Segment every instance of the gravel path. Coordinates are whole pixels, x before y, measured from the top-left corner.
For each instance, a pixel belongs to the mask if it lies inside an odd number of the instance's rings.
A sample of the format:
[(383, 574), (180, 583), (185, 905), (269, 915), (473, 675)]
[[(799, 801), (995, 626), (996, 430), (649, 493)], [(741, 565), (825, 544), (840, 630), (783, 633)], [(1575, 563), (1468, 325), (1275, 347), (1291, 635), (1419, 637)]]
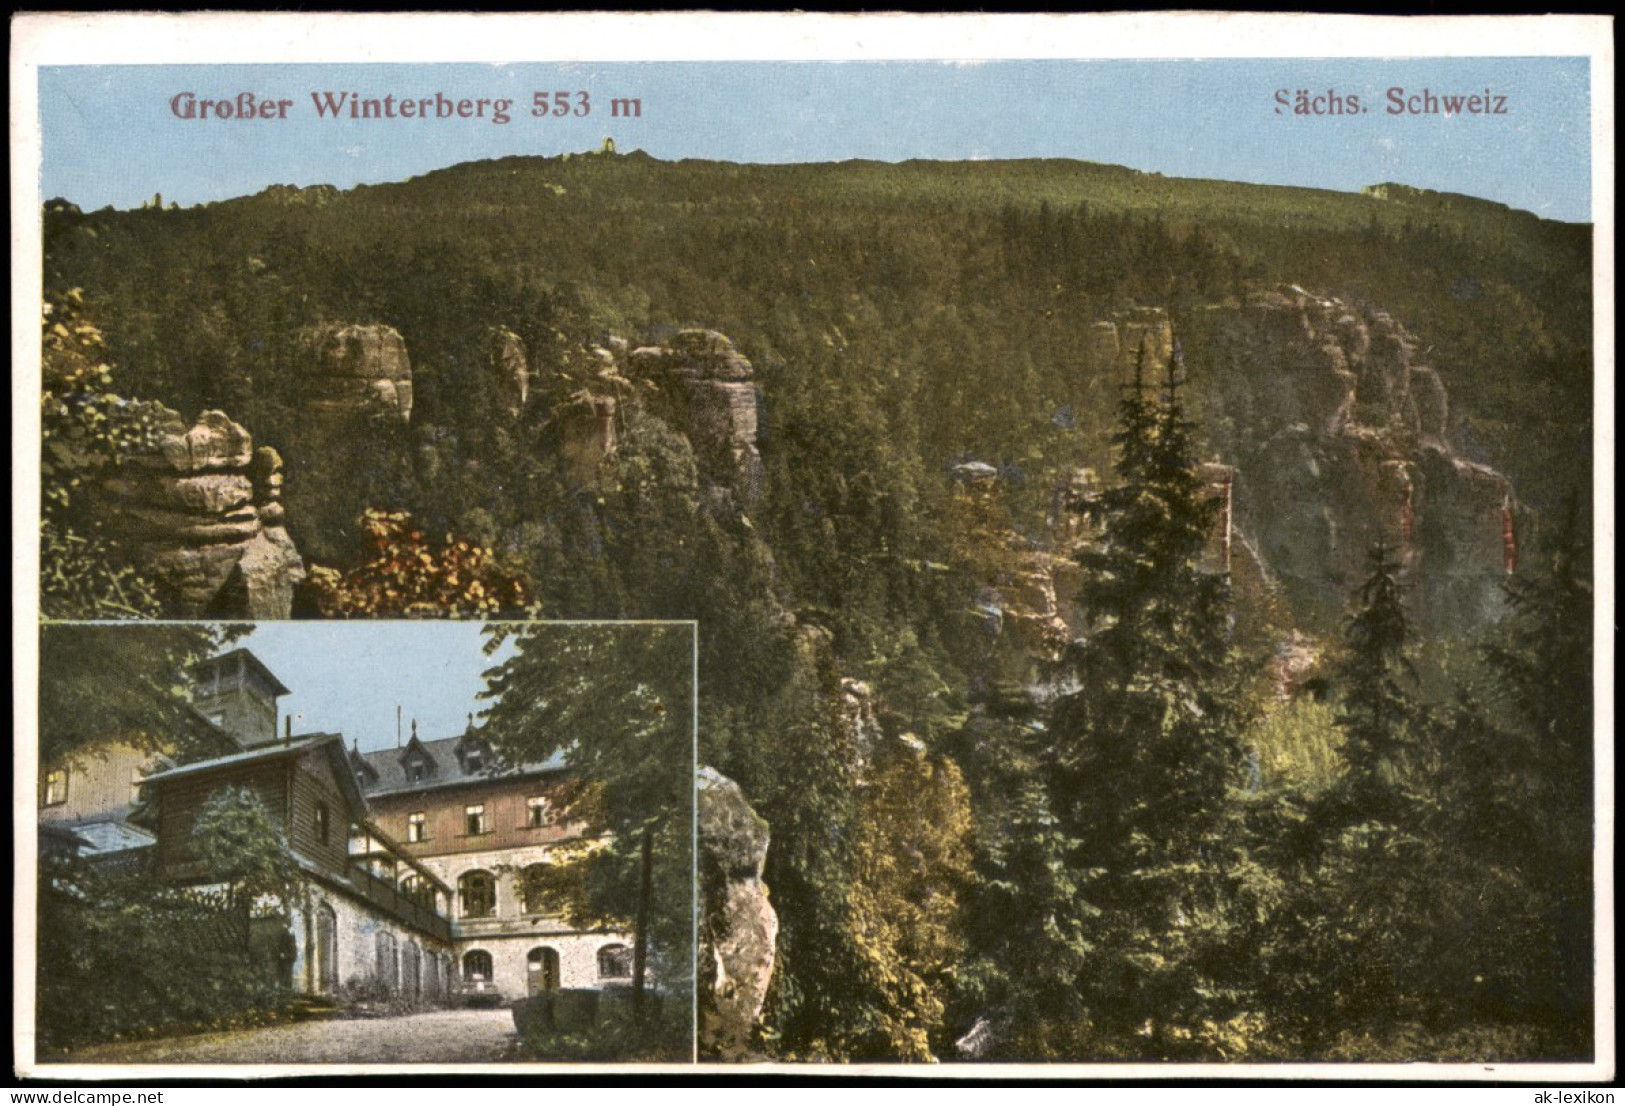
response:
[(59, 1058), (61, 1062), (92, 1064), (193, 1063), (208, 1064), (299, 1064), (354, 1063), (411, 1064), (485, 1063), (511, 1059), (515, 1037), (512, 1015), (506, 1008), (445, 1010), (391, 1018), (317, 1021), (158, 1040), (119, 1043), (85, 1048)]

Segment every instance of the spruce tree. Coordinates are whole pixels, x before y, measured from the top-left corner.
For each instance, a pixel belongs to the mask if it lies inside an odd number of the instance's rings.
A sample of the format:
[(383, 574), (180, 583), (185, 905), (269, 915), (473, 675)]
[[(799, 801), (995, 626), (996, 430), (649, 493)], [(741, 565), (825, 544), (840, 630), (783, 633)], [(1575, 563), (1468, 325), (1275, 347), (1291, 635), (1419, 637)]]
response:
[[(1454, 872), (1435, 830), (1439, 805), (1427, 747), (1428, 719), (1417, 697), (1417, 679), (1407, 655), (1413, 634), (1403, 600), (1400, 567), (1380, 543), (1368, 553), (1368, 570), (1345, 628), (1345, 655), (1334, 675), (1340, 703), (1336, 719), (1344, 734), (1344, 772), (1310, 814), (1320, 842), (1320, 856), (1303, 890), (1298, 912), (1310, 916), (1307, 969), (1318, 995), (1309, 1002), (1312, 1023), (1387, 1036), (1399, 1026), (1435, 1013), (1442, 967), (1451, 957), (1449, 926), (1444, 923)], [(1311, 1048), (1330, 1044), (1323, 1033), (1312, 1033)]]
[(1096, 1035), (1139, 1052), (1166, 1055), (1189, 1049), (1226, 1006), (1206, 961), (1230, 900), (1225, 872), (1237, 867), (1227, 790), (1239, 771), (1240, 695), (1228, 640), (1228, 580), (1202, 563), (1217, 508), (1196, 469), (1193, 428), (1182, 403), (1183, 363), (1176, 344), (1159, 397), (1145, 380), (1147, 353), (1142, 345), (1133, 381), (1118, 408), (1116, 484), (1081, 506), (1099, 525), (1099, 539), (1078, 556), (1086, 573), (1079, 599), (1089, 621), (1067, 664), (1079, 690), (1056, 703), (1046, 761), (1050, 802), (1061, 829), (1075, 842), (1070, 859), (1074, 871), (1096, 873), (1073, 914), (1085, 919), (1092, 951), (1076, 982)]
[(1405, 653), (1412, 635), (1399, 580), (1400, 567), (1380, 543), (1368, 553), (1368, 575), (1359, 592), (1359, 605), (1348, 621), (1345, 640), (1347, 654), (1340, 668), (1341, 708), (1336, 721), (1344, 729), (1346, 771), (1332, 798), (1344, 822), (1358, 817), (1394, 819), (1402, 815), (1402, 787), (1415, 752), (1415, 729), (1420, 712), (1414, 698), (1416, 673)]

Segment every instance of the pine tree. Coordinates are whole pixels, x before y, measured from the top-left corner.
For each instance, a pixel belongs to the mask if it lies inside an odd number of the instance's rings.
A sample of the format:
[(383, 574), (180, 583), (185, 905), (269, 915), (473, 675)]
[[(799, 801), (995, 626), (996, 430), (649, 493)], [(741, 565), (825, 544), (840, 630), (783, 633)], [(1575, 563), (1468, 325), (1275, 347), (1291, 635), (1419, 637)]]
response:
[(1204, 958), (1223, 923), (1229, 896), (1224, 871), (1234, 867), (1236, 840), (1226, 792), (1239, 771), (1240, 696), (1228, 646), (1227, 579), (1203, 568), (1202, 557), (1216, 508), (1196, 470), (1193, 427), (1182, 404), (1183, 366), (1177, 344), (1158, 398), (1146, 383), (1144, 346), (1119, 412), (1117, 484), (1082, 506), (1101, 527), (1098, 541), (1079, 556), (1086, 573), (1080, 600), (1090, 622), (1068, 661), (1079, 690), (1056, 704), (1046, 762), (1050, 803), (1061, 829), (1075, 842), (1069, 860), (1074, 871), (1098, 873), (1073, 911), (1083, 919), (1093, 949), (1076, 983), (1096, 1032), (1128, 1048), (1165, 1055), (1182, 1049), (1226, 1010)]
[[(1454, 873), (1436, 832), (1438, 805), (1426, 741), (1429, 726), (1407, 653), (1413, 634), (1404, 605), (1399, 566), (1380, 543), (1369, 552), (1367, 575), (1345, 629), (1345, 655), (1334, 676), (1340, 699), (1336, 721), (1344, 733), (1343, 774), (1310, 813), (1320, 845), (1299, 902), (1299, 913), (1309, 917), (1307, 974), (1314, 980), (1311, 1023), (1386, 1034), (1398, 1026), (1436, 1012), (1443, 966), (1451, 958), (1449, 916)], [(1317, 1036), (1311, 1047), (1322, 1047), (1329, 1042)]]
[(492, 627), (490, 649), (511, 638), (516, 647), (513, 655), (487, 674), (483, 698), (492, 700), (483, 731), (500, 757), (512, 764), (540, 763), (562, 755), (575, 773), (558, 814), (566, 820), (583, 822), (609, 835), (600, 848), (583, 851), (585, 901), (566, 902), (566, 912), (585, 926), (613, 920), (634, 928), (634, 1004), (642, 1013), (645, 971), (679, 1008), (692, 982), (694, 756), (693, 752), (693, 630), (681, 625), (603, 623), (590, 625), (520, 624), (516, 627), (497, 624)]
[(1334, 791), (1333, 803), (1341, 807), (1345, 817), (1396, 819), (1402, 815), (1403, 789), (1410, 763), (1415, 757), (1415, 730), (1420, 711), (1414, 700), (1416, 673), (1405, 653), (1412, 635), (1398, 576), (1400, 567), (1380, 543), (1368, 553), (1368, 575), (1359, 592), (1359, 607), (1349, 618), (1346, 634), (1347, 656), (1340, 667), (1341, 709), (1336, 720), (1345, 732), (1345, 775)]

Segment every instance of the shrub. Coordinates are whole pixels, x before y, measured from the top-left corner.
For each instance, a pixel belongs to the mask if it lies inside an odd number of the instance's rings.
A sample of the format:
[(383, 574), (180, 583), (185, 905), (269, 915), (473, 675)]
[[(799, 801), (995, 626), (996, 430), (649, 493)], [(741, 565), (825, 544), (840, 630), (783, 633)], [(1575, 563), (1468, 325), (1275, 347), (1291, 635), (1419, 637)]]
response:
[(647, 994), (648, 1011), (641, 1026), (634, 1016), (630, 993), (616, 990), (567, 989), (539, 994), (514, 1004), (513, 1011), (523, 1059), (556, 1062), (685, 1062), (691, 1058), (692, 1038), (687, 1005), (675, 1010), (657, 993)]
[(230, 912), (205, 899), (172, 894), (143, 874), (98, 872), (75, 860), (42, 866), (38, 911), (37, 1031), (42, 1055), (97, 1041), (218, 1025), (276, 1010), (288, 996), (275, 962), (249, 951)]

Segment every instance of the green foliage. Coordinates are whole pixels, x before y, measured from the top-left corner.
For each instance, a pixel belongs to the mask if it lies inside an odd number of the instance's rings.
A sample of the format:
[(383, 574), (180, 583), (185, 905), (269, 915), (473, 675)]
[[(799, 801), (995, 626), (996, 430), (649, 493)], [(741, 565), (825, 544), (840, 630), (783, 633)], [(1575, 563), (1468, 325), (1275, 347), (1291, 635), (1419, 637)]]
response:
[(36, 1027), (41, 1055), (84, 1044), (167, 1031), (230, 1027), (274, 1011), (287, 996), (277, 964), (245, 947), (238, 913), (210, 900), (167, 891), (145, 874), (92, 868), (78, 861), (51, 861), (42, 865), (38, 902)]
[(929, 1062), (940, 1047), (949, 986), (964, 945), (960, 931), (960, 896), (970, 876), (970, 808), (961, 775), (953, 762), (932, 759), (906, 742), (898, 740), (867, 773), (859, 813), (859, 836), (854, 852), (853, 921), (861, 974), (854, 984), (875, 992), (875, 1023), (868, 1034), (847, 1026), (845, 1053), (853, 1060), (889, 1058)]
[(1413, 635), (1404, 605), (1398, 566), (1380, 544), (1369, 552), (1369, 571), (1346, 623), (1345, 652), (1332, 677), (1338, 696), (1335, 720), (1342, 733), (1342, 771), (1314, 802), (1288, 912), (1300, 927), (1282, 961), (1298, 974), (1302, 991), (1280, 1005), (1289, 1020), (1297, 1020), (1313, 1047), (1326, 1048), (1333, 1026), (1375, 1026), (1420, 1016), (1446, 949), (1440, 889), (1451, 874), (1449, 860), (1431, 831), (1432, 794), (1422, 742), (1426, 720), (1408, 653)]
[(1020, 786), (1003, 821), (984, 832), (976, 882), (968, 895), (969, 938), (977, 956), (969, 961), (960, 982), (960, 999), (968, 1012), (1005, 1011), (997, 1026), (997, 1058), (1033, 1061), (1077, 1059), (1090, 1055), (1078, 1049), (1080, 1032), (1086, 1025), (1086, 1010), (1077, 983), (1093, 964), (1092, 926), (1099, 913), (1090, 903), (1089, 891), (1101, 872), (1074, 866), (1076, 844), (1052, 813), (1042, 789), (1030, 782)]
[(1389, 558), (1389, 551), (1379, 544), (1369, 552), (1369, 574), (1360, 589), (1358, 606), (1347, 622), (1346, 654), (1336, 676), (1341, 693), (1337, 722), (1346, 734), (1343, 755), (1347, 767), (1331, 802), (1363, 817), (1391, 820), (1401, 817), (1407, 789), (1414, 786), (1422, 750), (1418, 748), (1423, 719), (1416, 697), (1417, 675), (1406, 654), (1414, 635), (1403, 603), (1398, 564)]
[(580, 783), (567, 797), (561, 815), (609, 835), (603, 845), (574, 859), (585, 867), (585, 904), (573, 894), (566, 903), (593, 920), (618, 919), (625, 925), (637, 918), (646, 835), (651, 844), (652, 909), (649, 936), (654, 976), (670, 995), (685, 994), (692, 983), (692, 876), (694, 641), (691, 627), (666, 625), (551, 626), (531, 622), (516, 629), (495, 627), (493, 643), (512, 638), (516, 653), (487, 674), (485, 731), (498, 755), (513, 764), (540, 763), (560, 754), (570, 762)]
[(1139, 1034), (1152, 1054), (1179, 1054), (1202, 1024), (1227, 1017), (1238, 997), (1227, 992), (1213, 969), (1209, 947), (1224, 937), (1235, 872), (1244, 865), (1228, 802), (1229, 788), (1239, 783), (1242, 691), (1229, 657), (1226, 580), (1200, 567), (1215, 507), (1195, 469), (1193, 430), (1179, 396), (1183, 368), (1177, 349), (1158, 398), (1143, 379), (1144, 349), (1134, 379), (1119, 406), (1117, 482), (1082, 505), (1100, 527), (1100, 538), (1078, 555), (1086, 573), (1079, 599), (1089, 621), (1068, 668), (1082, 690), (1060, 699), (1054, 711), (1043, 760), (1050, 805), (1072, 843), (1067, 859), (1075, 870), (1099, 873), (1071, 908), (1092, 946), (1085, 971), (1073, 981), (1100, 1036), (1121, 1041)]
[(278, 821), (251, 788), (226, 786), (211, 794), (200, 809), (192, 830), (191, 844), (206, 879), (224, 886), (228, 906), (246, 915), (263, 899), (274, 899), (285, 911), (298, 899), (303, 883)]
[(1334, 707), (1306, 696), (1266, 709), (1247, 730), (1244, 739), (1250, 758), (1256, 756), (1259, 786), (1283, 786), (1299, 788), (1311, 793), (1323, 790), (1342, 777), (1342, 732), (1335, 723)]
[(47, 624), (40, 629), (39, 746), (41, 764), (94, 754), (96, 745), (112, 738), (147, 750), (169, 752), (184, 760), (218, 752), (211, 729), (191, 707), (190, 670), (241, 634), (242, 627), (196, 624), (110, 626)]
[(130, 454), (152, 444), (156, 432), (155, 405), (133, 402), (106, 390), (112, 382), (104, 335), (92, 318), (80, 288), (45, 297), (42, 332), (40, 601), (42, 614), (50, 618), (123, 618), (156, 616), (161, 610), (159, 597), (103, 533), (92, 489)]
[(1486, 886), (1503, 888), (1492, 907), (1486, 903), (1463, 948), (1485, 1000), (1503, 1015), (1519, 1014), (1542, 1023), (1565, 1054), (1586, 1056), (1592, 1048), (1594, 931), (1592, 862), (1595, 844), (1593, 663), (1591, 557), (1583, 532), (1572, 515), (1554, 531), (1546, 551), (1508, 584), (1512, 614), (1485, 649), (1490, 679), (1468, 690), (1450, 721), (1442, 767), (1441, 831)]

